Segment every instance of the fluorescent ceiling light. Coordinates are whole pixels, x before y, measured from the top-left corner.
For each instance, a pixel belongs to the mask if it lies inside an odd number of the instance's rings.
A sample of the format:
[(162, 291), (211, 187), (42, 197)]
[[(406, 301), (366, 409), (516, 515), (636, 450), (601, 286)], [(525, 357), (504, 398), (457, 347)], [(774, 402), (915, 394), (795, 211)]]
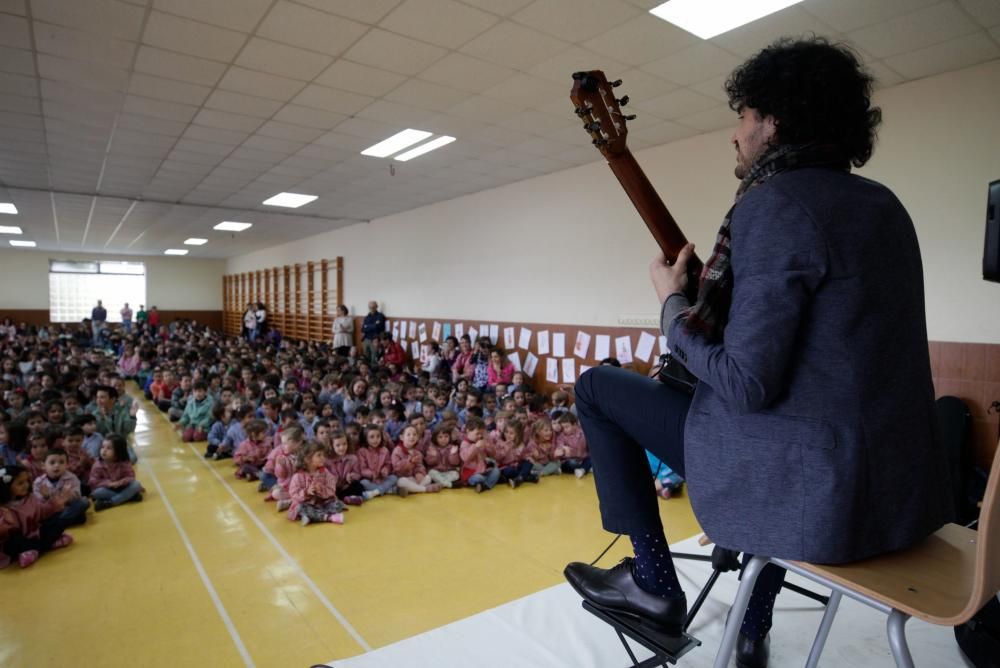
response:
[(649, 10), (652, 14), (704, 39), (708, 39), (798, 3), (803, 0), (671, 0)]
[(19, 235), (23, 233), (21, 228), (18, 226), (0, 226), (0, 234), (14, 234)]
[(14, 240), (10, 240), (9, 242), (11, 246), (22, 247), (35, 247), (37, 242), (32, 241)]
[(411, 150), (396, 156), (394, 159), (400, 161), (407, 161), (451, 143), (455, 141), (455, 138), (450, 136), (441, 136), (431, 141), (421, 145)]
[(17, 214), (18, 212), (16, 207), (13, 203), (5, 202), (0, 204), (0, 213), (9, 214)]
[(251, 227), (252, 223), (229, 221), (224, 221), (214, 226), (214, 230), (238, 232), (245, 230)]
[(432, 132), (412, 129), (406, 129), (380, 142), (361, 151), (361, 154), (380, 158), (387, 157), (423, 140), (431, 136)]
[(207, 239), (201, 238), (189, 238), (184, 241), (184, 244), (189, 245), (193, 245), (198, 246), (203, 245), (207, 243)]
[(298, 208), (317, 199), (317, 196), (295, 193), (283, 192), (264, 201), (263, 205), (277, 206), (291, 208)]
[(168, 249), (164, 251), (164, 255), (180, 255), (180, 256), (188, 254), (189, 251), (186, 249)]

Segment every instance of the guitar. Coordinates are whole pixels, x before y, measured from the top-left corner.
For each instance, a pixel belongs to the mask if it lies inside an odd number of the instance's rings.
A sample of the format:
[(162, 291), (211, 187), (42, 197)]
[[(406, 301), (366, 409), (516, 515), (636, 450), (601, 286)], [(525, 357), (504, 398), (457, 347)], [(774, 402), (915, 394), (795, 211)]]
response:
[[(627, 125), (636, 116), (623, 114), (621, 110), (629, 101), (628, 95), (616, 99), (612, 89), (621, 85), (621, 79), (609, 83), (603, 71), (593, 70), (573, 73), (574, 84), (569, 95), (575, 106), (575, 113), (582, 119), (585, 130), (590, 134), (593, 144), (602, 154), (650, 231), (668, 261), (675, 262), (679, 253), (688, 241), (626, 145)], [(680, 362), (668, 354), (660, 356), (660, 368), (655, 372), (660, 381), (688, 394), (693, 394), (698, 381)], [(696, 300), (703, 262), (692, 254), (687, 265), (688, 282), (685, 293), (692, 305)]]
[[(617, 99), (612, 90), (622, 84), (621, 79), (610, 83), (601, 70), (573, 73), (574, 84), (569, 95), (575, 106), (575, 112), (583, 121), (584, 128), (591, 136), (593, 145), (600, 151), (668, 260), (673, 263), (688, 241), (626, 145), (627, 122), (634, 119), (635, 115), (624, 115), (620, 109), (629, 102), (628, 96)], [(686, 293), (691, 303), (695, 303), (703, 262), (693, 255), (687, 265), (688, 281)]]

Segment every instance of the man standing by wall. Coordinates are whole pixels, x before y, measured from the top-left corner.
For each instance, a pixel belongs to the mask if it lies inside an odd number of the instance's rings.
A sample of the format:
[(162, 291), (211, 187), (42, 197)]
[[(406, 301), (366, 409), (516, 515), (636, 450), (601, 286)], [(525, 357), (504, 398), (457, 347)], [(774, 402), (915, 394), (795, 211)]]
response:
[(100, 333), (106, 322), (107, 316), (107, 312), (102, 303), (102, 300), (98, 300), (97, 305), (92, 309), (91, 320), (93, 345), (99, 345), (100, 339)]
[(365, 317), (362, 328), (363, 340), (363, 356), (373, 364), (377, 361), (378, 353), (378, 338), (380, 333), (384, 332), (385, 328), (385, 317), (378, 309), (378, 305), (377, 301), (370, 301), (368, 305), (369, 312)]
[(132, 320), (133, 312), (128, 303), (126, 302), (120, 312), (123, 328), (126, 334), (130, 334), (132, 330)]

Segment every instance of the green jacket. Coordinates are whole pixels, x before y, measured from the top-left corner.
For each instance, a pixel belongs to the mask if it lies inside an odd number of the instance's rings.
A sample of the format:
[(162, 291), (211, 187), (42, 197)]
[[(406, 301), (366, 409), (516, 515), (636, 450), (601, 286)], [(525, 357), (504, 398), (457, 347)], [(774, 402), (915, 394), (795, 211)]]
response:
[(96, 416), (97, 424), (97, 432), (104, 435), (115, 433), (125, 436), (134, 432), (136, 427), (136, 418), (130, 415), (128, 409), (123, 408), (120, 404), (116, 404), (112, 410), (111, 415), (104, 415), (97, 407), (91, 412)]
[(207, 395), (201, 402), (195, 400), (193, 396), (188, 399), (185, 406), (184, 411), (180, 419), (180, 425), (194, 427), (206, 432), (210, 429), (213, 422), (212, 410), (215, 402)]

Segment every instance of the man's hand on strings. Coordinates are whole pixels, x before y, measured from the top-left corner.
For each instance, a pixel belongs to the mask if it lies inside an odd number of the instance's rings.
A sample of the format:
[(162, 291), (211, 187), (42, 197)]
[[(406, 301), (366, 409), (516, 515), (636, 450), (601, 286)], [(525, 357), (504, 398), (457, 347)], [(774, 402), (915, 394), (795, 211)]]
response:
[(678, 255), (676, 262), (670, 263), (662, 252), (657, 255), (650, 264), (650, 277), (657, 294), (657, 298), (661, 304), (672, 294), (684, 292), (688, 282), (687, 265), (694, 252), (695, 244), (687, 243)]

